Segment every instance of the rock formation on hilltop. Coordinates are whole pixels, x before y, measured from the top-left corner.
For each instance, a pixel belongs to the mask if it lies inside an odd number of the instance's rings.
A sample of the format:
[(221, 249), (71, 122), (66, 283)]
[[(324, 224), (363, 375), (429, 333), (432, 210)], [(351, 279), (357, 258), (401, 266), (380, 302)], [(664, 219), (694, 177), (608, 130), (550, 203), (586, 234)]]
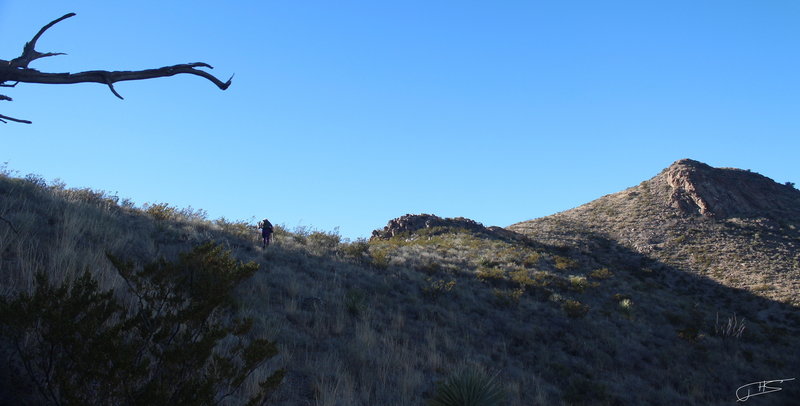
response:
[(470, 219), (461, 217), (453, 218), (442, 218), (438, 216), (429, 214), (406, 214), (406, 215), (390, 220), (386, 227), (381, 230), (373, 230), (371, 238), (379, 238), (384, 239), (393, 237), (402, 233), (412, 233), (420, 229), (436, 227), (444, 227), (461, 228), (476, 231), (483, 231), (486, 229), (482, 224)]
[(626, 190), (607, 195), (576, 208), (549, 216), (512, 225), (507, 228), (539, 242), (563, 246), (593, 247), (598, 238), (607, 238), (635, 251), (670, 265), (702, 274), (729, 286), (756, 290), (773, 299), (792, 300), (800, 288), (800, 191), (789, 185), (780, 184), (765, 176), (746, 170), (730, 168), (715, 168), (692, 159), (683, 159), (675, 162), (654, 177)]
[(800, 207), (800, 192), (789, 185), (781, 185), (762, 175), (745, 170), (730, 168), (713, 168), (706, 164), (689, 159), (676, 161), (661, 174), (671, 189), (670, 205), (681, 210), (685, 213), (698, 213), (705, 216), (719, 218), (797, 214)]
[(517, 233), (500, 227), (494, 226), (485, 227), (482, 224), (470, 219), (462, 217), (452, 218), (444, 218), (430, 214), (406, 214), (406, 215), (393, 219), (388, 222), (387, 226), (382, 229), (373, 231), (370, 239), (386, 239), (403, 234), (412, 234), (419, 230), (424, 229), (438, 227), (444, 227), (452, 229), (459, 229), (473, 232), (486, 234), (496, 238), (512, 239), (517, 240), (524, 239), (524, 236)]

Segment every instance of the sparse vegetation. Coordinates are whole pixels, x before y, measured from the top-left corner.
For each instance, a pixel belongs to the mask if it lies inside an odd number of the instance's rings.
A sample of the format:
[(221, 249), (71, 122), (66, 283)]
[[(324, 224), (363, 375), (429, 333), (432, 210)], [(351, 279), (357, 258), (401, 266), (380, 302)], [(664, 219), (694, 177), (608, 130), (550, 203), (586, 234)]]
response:
[[(750, 276), (725, 260), (747, 263), (760, 260), (765, 246), (733, 252), (726, 251), (726, 238), (709, 244), (717, 220), (692, 223), (693, 232), (682, 230), (680, 214), (667, 212), (663, 218), (677, 223), (678, 233), (652, 233), (629, 218), (603, 220), (618, 221), (637, 244), (636, 250), (617, 236), (601, 234), (601, 225), (589, 227), (563, 214), (551, 234), (541, 229), (530, 239), (505, 238), (478, 230), (436, 227), (390, 238), (342, 242), (337, 232), (275, 226), (275, 243), (263, 251), (252, 223), (211, 220), (183, 214), (176, 208), (161, 220), (113, 195), (96, 191), (74, 191), (39, 181), (0, 177), (0, 216), (12, 223), (16, 231), (0, 220), (0, 292), (8, 305), (25, 292), (30, 298), (36, 293), (36, 271), (45, 271), (51, 290), (77, 282), (88, 269), (98, 295), (111, 294), (129, 318), (136, 314), (138, 299), (104, 254), (109, 251), (130, 262), (134, 274), (160, 258), (167, 264), (181, 263), (180, 253), (212, 240), (240, 263), (257, 262), (260, 268), (232, 285), (216, 284), (231, 290), (230, 301), (211, 319), (242, 327), (245, 344), (261, 339), (276, 343), (277, 351), (222, 403), (239, 406), (260, 393), (260, 385), (281, 368), (287, 372), (269, 400), (280, 405), (421, 405), (437, 397), (439, 387), (457, 374), (456, 365), (467, 363), (491, 368), (509, 406), (540, 404), (723, 404), (731, 399), (730, 389), (719, 382), (746, 383), (751, 376), (789, 373), (789, 367), (800, 362), (795, 351), (800, 324), (793, 307), (764, 297), (785, 294), (790, 288), (769, 270), (783, 258), (798, 259), (779, 244), (765, 264), (766, 275)], [(0, 398), (11, 399), (11, 404), (37, 404), (26, 397), (34, 386), (19, 361), (0, 369)], [(736, 275), (744, 288), (767, 283), (775, 288), (758, 293), (730, 288), (693, 268), (700, 265), (691, 256), (676, 258), (690, 245), (709, 258), (724, 278)], [(618, 212), (657, 216), (651, 202), (665, 192), (654, 182), (647, 191), (625, 196)], [(220, 355), (235, 355), (237, 339), (232, 333), (214, 346)], [(751, 239), (754, 221), (729, 220), (725, 226)], [(671, 245), (671, 235), (691, 234), (691, 244)], [(724, 305), (736, 320), (728, 330), (729, 318), (714, 310)], [(774, 232), (761, 231), (762, 241), (774, 243)], [(736, 333), (747, 317), (747, 329), (737, 337)], [(6, 335), (2, 349), (12, 349)], [(782, 225), (780, 233), (796, 232)], [(659, 259), (675, 255), (674, 263)], [(213, 390), (217, 399), (226, 392)], [(791, 262), (787, 275), (795, 271)]]
[(577, 264), (574, 260), (566, 257), (560, 256), (555, 256), (554, 259), (555, 263), (555, 267), (560, 270), (565, 270), (574, 268)]
[(451, 292), (456, 285), (456, 281), (452, 280), (446, 281), (441, 279), (435, 280), (437, 279), (428, 278), (425, 280), (429, 283), (422, 290), (424, 294), (430, 297), (434, 298), (438, 297), (447, 292)]
[[(218, 246), (206, 244), (180, 256), (180, 262), (172, 263), (161, 261), (147, 265), (140, 271), (134, 271), (131, 265), (111, 256), (113, 262), (138, 300), (132, 312), (122, 306), (111, 291), (103, 292), (88, 271), (74, 281), (52, 286), (45, 273), (37, 273), (34, 294), (22, 293), (13, 300), (0, 299), (0, 331), (13, 345), (13, 354), (46, 403), (57, 405), (129, 404), (133, 405), (172, 404), (215, 404), (237, 392), (251, 374), (277, 353), (276, 344), (264, 339), (246, 340), (253, 324), (249, 319), (228, 321), (221, 317), (230, 303), (230, 292), (237, 282), (252, 275), (258, 265), (238, 263)], [(279, 370), (260, 383), (261, 390), (251, 395), (251, 402), (259, 402), (281, 382), (284, 371)], [(224, 338), (235, 344), (223, 353), (217, 347)]]
[(612, 277), (613, 273), (607, 268), (601, 268), (595, 270), (591, 272), (589, 276), (596, 279), (608, 279)]
[(738, 319), (735, 314), (727, 318), (726, 321), (720, 321), (718, 312), (717, 312), (714, 328), (715, 335), (724, 339), (740, 339), (745, 329), (745, 319)]

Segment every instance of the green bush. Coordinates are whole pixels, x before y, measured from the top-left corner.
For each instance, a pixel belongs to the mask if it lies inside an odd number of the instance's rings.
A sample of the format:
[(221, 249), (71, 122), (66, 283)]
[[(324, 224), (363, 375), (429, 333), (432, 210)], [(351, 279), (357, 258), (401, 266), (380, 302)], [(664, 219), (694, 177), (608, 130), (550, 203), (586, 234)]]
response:
[(525, 268), (521, 268), (510, 272), (511, 280), (519, 284), (520, 287), (524, 289), (526, 287), (535, 285), (536, 281), (530, 276), (530, 272)]
[(436, 393), (433, 399), (429, 403), (430, 406), (492, 406), (505, 404), (505, 392), (494, 376), (490, 376), (479, 370), (475, 369), (463, 369), (439, 385)]
[[(109, 259), (123, 277), (137, 301), (134, 309), (125, 309), (111, 292), (102, 292), (88, 271), (76, 280), (52, 287), (44, 273), (37, 274), (34, 294), (21, 294), (13, 300), (0, 299), (0, 332), (12, 345), (14, 357), (38, 392), (43, 403), (59, 405), (164, 405), (168, 404), (205, 405), (216, 404), (237, 392), (252, 373), (278, 352), (275, 344), (265, 339), (247, 339), (253, 321), (230, 319), (233, 286), (256, 271), (258, 264), (238, 262), (219, 246), (209, 243), (181, 255), (177, 262), (156, 261), (135, 272), (133, 266), (109, 254)], [(249, 400), (259, 402), (282, 381), (284, 370), (279, 370), (260, 383), (262, 388)], [(217, 344), (224, 339), (232, 345), (224, 352), (217, 351)]]
[(504, 270), (500, 268), (494, 267), (480, 267), (476, 272), (477, 278), (483, 281), (494, 281), (503, 280), (506, 278), (506, 274)]
[(316, 253), (323, 254), (335, 251), (339, 246), (341, 239), (340, 235), (336, 232), (331, 232), (331, 233), (319, 231), (314, 231), (309, 234), (307, 238), (307, 245)]
[(577, 267), (577, 262), (571, 258), (560, 256), (554, 256), (555, 263), (555, 267), (560, 270), (565, 270)]
[(227, 220), (225, 217), (221, 217), (213, 222), (225, 232), (234, 235), (246, 240), (251, 240), (260, 235), (247, 221), (240, 220), (234, 221)]
[(370, 256), (371, 260), (371, 264), (375, 267), (379, 269), (387, 269), (390, 261), (390, 257), (388, 249), (380, 249), (372, 247), (369, 251)]
[(587, 281), (586, 277), (582, 276), (575, 275), (571, 275), (568, 279), (570, 284), (570, 288), (578, 292), (583, 292), (589, 285), (588, 281)]
[(360, 238), (355, 241), (350, 243), (345, 243), (341, 245), (340, 250), (345, 257), (351, 258), (356, 261), (359, 262), (365, 261), (369, 255), (369, 244), (366, 239)]
[(171, 206), (167, 203), (146, 203), (144, 206), (144, 211), (150, 215), (155, 219), (160, 221), (173, 220), (177, 219), (178, 213), (178, 208)]

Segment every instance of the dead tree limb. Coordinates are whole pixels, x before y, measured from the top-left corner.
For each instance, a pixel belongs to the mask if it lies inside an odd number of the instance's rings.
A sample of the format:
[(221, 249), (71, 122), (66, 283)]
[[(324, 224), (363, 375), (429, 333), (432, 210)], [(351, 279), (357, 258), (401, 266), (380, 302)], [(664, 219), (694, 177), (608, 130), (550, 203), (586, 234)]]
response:
[[(49, 52), (45, 53), (39, 52), (35, 48), (37, 42), (44, 32), (59, 22), (76, 15), (73, 13), (69, 13), (43, 26), (32, 39), (26, 43), (20, 56), (9, 61), (0, 59), (0, 87), (13, 87), (20, 83), (57, 84), (96, 83), (107, 85), (113, 94), (119, 98), (124, 99), (114, 88), (114, 83), (123, 81), (140, 80), (171, 76), (184, 73), (202, 77), (212, 82), (221, 90), (225, 90), (230, 86), (233, 76), (224, 82), (206, 71), (196, 68), (203, 68), (214, 69), (208, 63), (199, 62), (173, 65), (159, 68), (134, 71), (113, 71), (97, 70), (72, 73), (54, 73), (42, 72), (28, 67), (30, 63), (37, 59), (66, 54)], [(31, 121), (0, 115), (0, 122), (11, 121), (30, 124)], [(12, 101), (10, 97), (0, 94), (0, 101)]]

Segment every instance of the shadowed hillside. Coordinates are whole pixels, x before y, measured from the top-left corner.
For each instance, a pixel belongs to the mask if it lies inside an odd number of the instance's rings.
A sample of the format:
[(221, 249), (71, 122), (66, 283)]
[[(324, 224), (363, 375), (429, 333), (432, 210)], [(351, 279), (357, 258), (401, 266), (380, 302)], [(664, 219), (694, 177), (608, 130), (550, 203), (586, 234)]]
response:
[[(287, 371), (277, 391), (268, 398), (267, 405), (419, 405), (441, 396), (448, 381), (464, 369), (496, 380), (508, 405), (608, 405), (655, 404), (726, 405), (736, 403), (736, 388), (754, 381), (797, 377), (800, 365), (797, 349), (800, 318), (790, 299), (797, 297), (797, 217), (797, 191), (781, 184), (762, 189), (756, 180), (740, 197), (780, 192), (774, 205), (768, 196), (732, 207), (720, 205), (734, 189), (717, 183), (729, 173), (761, 179), (744, 171), (692, 173), (711, 170), (692, 161), (680, 161), (650, 181), (570, 211), (503, 229), (483, 226), (469, 219), (444, 219), (431, 215), (408, 215), (391, 221), (368, 241), (343, 242), (336, 233), (276, 227), (275, 244), (262, 250), (252, 224), (207, 219), (202, 211), (155, 204), (140, 209), (105, 193), (48, 186), (38, 178), (0, 177), (0, 215), (10, 223), (0, 223), (0, 269), (4, 298), (34, 289), (33, 273), (42, 269), (55, 280), (71, 280), (87, 268), (101, 284), (121, 298), (134, 302), (106, 255), (107, 251), (141, 265), (160, 257), (171, 259), (208, 240), (222, 244), (239, 259), (259, 263), (258, 272), (238, 285), (233, 296), (236, 315), (253, 317), (251, 337), (277, 341), (280, 353), (256, 372), (238, 395), (224, 400), (221, 404), (241, 404), (261, 379), (280, 367)], [(7, 344), (2, 393), (8, 403), (35, 402)], [(783, 391), (750, 400), (767, 404), (790, 404), (800, 392), (797, 382), (785, 382)], [(748, 184), (735, 178), (730, 184)]]

